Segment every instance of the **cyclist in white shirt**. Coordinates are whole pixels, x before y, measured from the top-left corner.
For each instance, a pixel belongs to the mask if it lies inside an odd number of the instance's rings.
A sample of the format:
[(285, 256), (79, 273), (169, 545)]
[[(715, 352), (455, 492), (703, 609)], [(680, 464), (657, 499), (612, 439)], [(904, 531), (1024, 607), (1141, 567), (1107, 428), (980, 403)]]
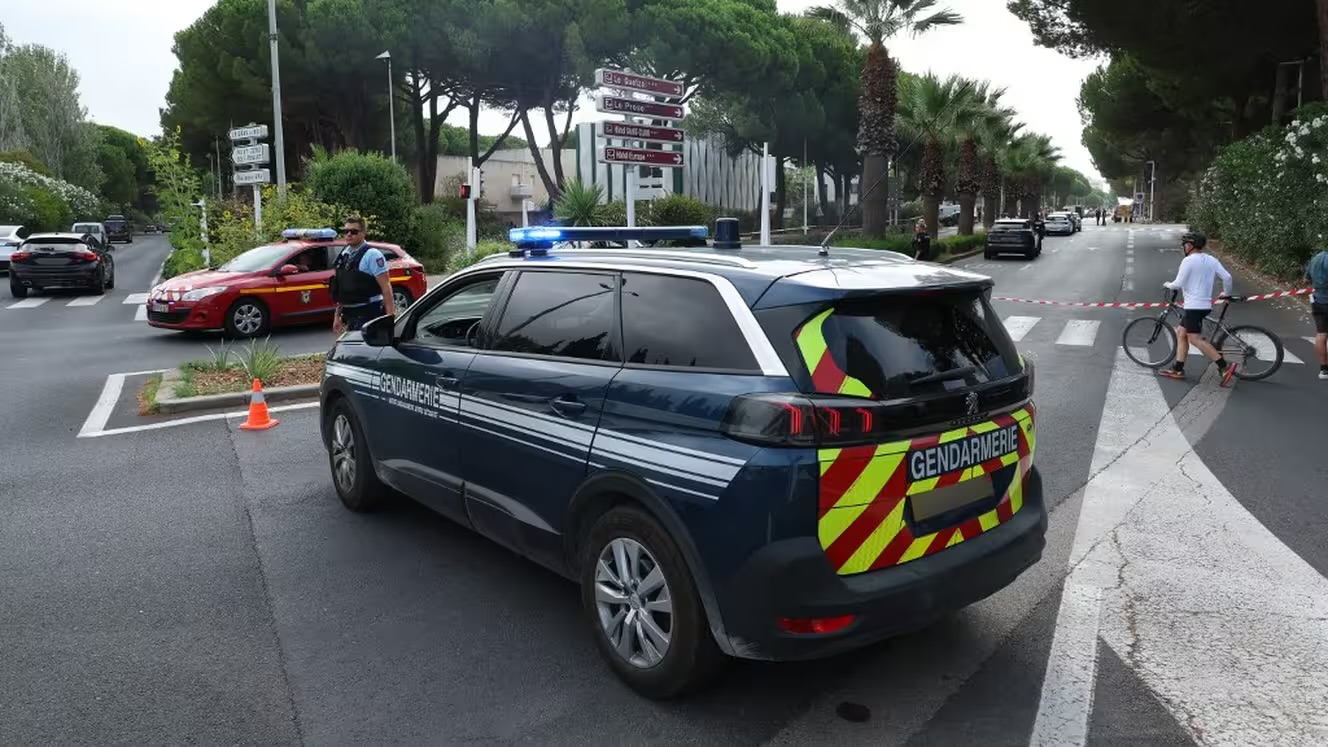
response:
[(1237, 368), (1236, 364), (1230, 363), (1207, 341), (1202, 337), (1203, 321), (1210, 313), (1213, 305), (1212, 294), (1215, 280), (1221, 278), (1223, 290), (1219, 298), (1226, 298), (1232, 289), (1233, 278), (1218, 259), (1205, 253), (1206, 236), (1198, 232), (1187, 232), (1181, 239), (1185, 256), (1180, 265), (1176, 278), (1163, 284), (1168, 289), (1179, 289), (1183, 295), (1183, 318), (1177, 330), (1177, 353), (1173, 368), (1159, 372), (1164, 376), (1175, 379), (1185, 379), (1184, 368), (1190, 344), (1216, 363), (1222, 375), (1221, 387), (1229, 386)]

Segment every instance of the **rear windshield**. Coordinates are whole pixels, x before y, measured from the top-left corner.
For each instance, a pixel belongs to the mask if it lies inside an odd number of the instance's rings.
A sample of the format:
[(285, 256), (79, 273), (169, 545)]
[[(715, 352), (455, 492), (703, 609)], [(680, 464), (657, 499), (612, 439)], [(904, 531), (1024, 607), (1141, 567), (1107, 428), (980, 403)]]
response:
[(108, 228), (123, 227), (127, 222), (123, 219), (111, 218), (107, 220), (106, 219), (105, 224)]
[(1027, 224), (1021, 223), (998, 223), (993, 224), (990, 230), (994, 232), (1026, 230), (1028, 228)]
[(99, 231), (99, 226), (95, 224), (76, 224), (74, 227), (74, 232), (79, 233), (95, 233)]
[(21, 247), (28, 250), (68, 250), (76, 246), (84, 246), (84, 242), (81, 238), (73, 237), (43, 237), (27, 240)]
[(916, 295), (887, 296), (866, 300), (842, 302), (822, 321), (821, 330), (828, 353), (841, 372), (865, 385), (874, 399), (885, 400), (942, 394), (1014, 376), (1021, 372), (1018, 356), (998, 316), (978, 291), (964, 291)]

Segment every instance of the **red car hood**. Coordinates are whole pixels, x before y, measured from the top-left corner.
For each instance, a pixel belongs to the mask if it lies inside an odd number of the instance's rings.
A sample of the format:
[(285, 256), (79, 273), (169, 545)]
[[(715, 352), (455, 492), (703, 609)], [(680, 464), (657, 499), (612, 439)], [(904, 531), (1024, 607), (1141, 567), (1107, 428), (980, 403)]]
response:
[(163, 291), (183, 291), (219, 285), (227, 285), (250, 279), (258, 273), (247, 273), (225, 272), (213, 270), (200, 270), (179, 275), (162, 282), (156, 289)]

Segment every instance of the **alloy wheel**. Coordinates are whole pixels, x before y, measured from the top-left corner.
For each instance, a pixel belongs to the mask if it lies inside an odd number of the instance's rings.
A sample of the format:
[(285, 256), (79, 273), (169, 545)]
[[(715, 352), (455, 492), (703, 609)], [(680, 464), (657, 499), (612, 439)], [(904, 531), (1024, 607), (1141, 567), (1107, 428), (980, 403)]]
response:
[(409, 306), (411, 302), (410, 297), (405, 291), (398, 289), (393, 289), (394, 310), (398, 314)]
[(340, 413), (334, 418), (331, 448), (333, 475), (339, 489), (345, 494), (349, 494), (354, 488), (356, 473), (356, 457), (354, 432), (346, 415)]
[(232, 319), (235, 329), (245, 336), (250, 336), (255, 334), (261, 329), (263, 316), (262, 310), (253, 304), (244, 304), (239, 306), (234, 310)]
[(595, 575), (595, 597), (598, 616), (604, 633), (619, 656), (635, 667), (645, 669), (659, 664), (668, 652), (673, 632), (673, 604), (670, 589), (661, 567), (646, 548), (634, 540), (620, 537), (612, 540), (602, 551), (597, 561)]

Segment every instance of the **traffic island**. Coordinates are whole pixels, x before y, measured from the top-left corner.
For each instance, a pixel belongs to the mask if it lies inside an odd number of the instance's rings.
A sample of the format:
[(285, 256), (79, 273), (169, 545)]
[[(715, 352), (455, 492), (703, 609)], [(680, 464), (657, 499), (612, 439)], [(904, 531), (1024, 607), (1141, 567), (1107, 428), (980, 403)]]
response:
[(317, 397), (324, 366), (324, 355), (312, 355), (280, 357), (273, 355), (239, 362), (223, 359), (189, 361), (161, 374), (160, 378), (145, 383), (139, 396), (139, 413), (143, 415), (166, 415), (197, 411), (239, 408), (247, 405), (251, 399), (253, 379), (258, 378), (262, 383), (266, 401), (270, 403), (309, 400)]

